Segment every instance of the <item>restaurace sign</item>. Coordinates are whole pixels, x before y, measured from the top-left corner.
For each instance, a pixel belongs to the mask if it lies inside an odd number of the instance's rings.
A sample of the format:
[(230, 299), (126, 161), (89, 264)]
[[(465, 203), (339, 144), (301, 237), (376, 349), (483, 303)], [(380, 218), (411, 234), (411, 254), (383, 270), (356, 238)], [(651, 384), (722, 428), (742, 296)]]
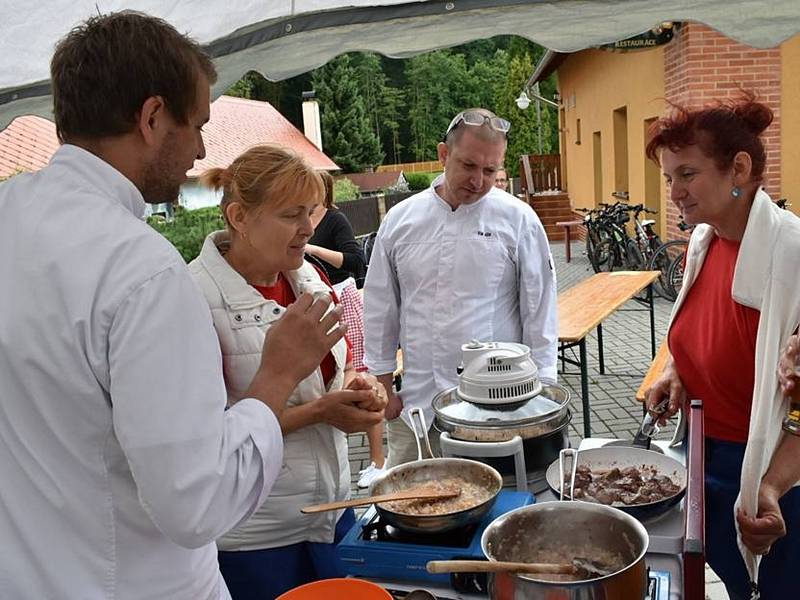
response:
[(664, 23), (644, 33), (622, 40), (599, 46), (600, 49), (607, 50), (615, 50), (619, 51), (634, 50), (651, 48), (665, 44), (672, 40), (674, 36), (674, 25), (671, 23)]

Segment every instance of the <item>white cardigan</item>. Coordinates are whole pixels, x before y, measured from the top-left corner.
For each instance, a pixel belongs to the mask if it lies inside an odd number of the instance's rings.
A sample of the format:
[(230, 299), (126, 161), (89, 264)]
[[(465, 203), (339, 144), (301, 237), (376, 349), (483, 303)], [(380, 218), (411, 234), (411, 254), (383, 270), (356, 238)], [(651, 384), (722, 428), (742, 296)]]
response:
[[(750, 424), (742, 471), (740, 494), (736, 504), (752, 515), (756, 513), (759, 486), (782, 435), (781, 423), (785, 415), (788, 401), (784, 399), (778, 386), (777, 367), (781, 350), (800, 323), (800, 219), (775, 205), (764, 191), (758, 191), (752, 205), (736, 263), (731, 296), (736, 302), (761, 311), (756, 341), (755, 376)], [(690, 239), (683, 285), (672, 312), (672, 322), (702, 267), (707, 250), (716, 233), (710, 225), (697, 225)], [(739, 539), (739, 547), (752, 579), (756, 581), (760, 559), (749, 552)]]
[[(285, 435), (283, 465), (269, 497), (250, 519), (218, 540), (220, 550), (252, 550), (279, 547), (306, 541), (331, 543), (334, 539), (335, 525), (342, 511), (303, 515), (299, 510), (301, 506), (344, 500), (349, 496), (350, 480), (346, 434), (328, 424), (315, 424)], [(227, 232), (221, 231), (208, 235), (197, 259), (190, 263), (189, 269), (202, 291), (211, 308), (215, 328), (219, 337), (229, 404), (241, 400), (260, 364), (263, 342), (270, 327), (286, 310), (271, 300), (267, 300), (227, 263), (218, 248), (229, 240)], [(343, 338), (332, 349), (337, 368), (335, 377), (326, 388), (319, 368), (299, 384), (286, 405), (295, 406), (312, 401), (327, 392), (342, 389), (347, 348)], [(330, 289), (311, 265), (305, 262), (298, 270), (283, 273), (295, 293), (328, 293)]]

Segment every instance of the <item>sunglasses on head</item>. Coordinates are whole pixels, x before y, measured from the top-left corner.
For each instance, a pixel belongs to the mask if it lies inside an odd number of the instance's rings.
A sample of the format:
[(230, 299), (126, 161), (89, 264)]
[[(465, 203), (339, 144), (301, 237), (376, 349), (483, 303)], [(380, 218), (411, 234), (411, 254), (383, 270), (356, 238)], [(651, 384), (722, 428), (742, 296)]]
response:
[(462, 123), (471, 126), (480, 127), (488, 122), (489, 128), (507, 135), (511, 127), (511, 123), (505, 119), (495, 116), (490, 116), (478, 111), (465, 111), (460, 113), (452, 120), (445, 133), (444, 140), (446, 141), (448, 135)]

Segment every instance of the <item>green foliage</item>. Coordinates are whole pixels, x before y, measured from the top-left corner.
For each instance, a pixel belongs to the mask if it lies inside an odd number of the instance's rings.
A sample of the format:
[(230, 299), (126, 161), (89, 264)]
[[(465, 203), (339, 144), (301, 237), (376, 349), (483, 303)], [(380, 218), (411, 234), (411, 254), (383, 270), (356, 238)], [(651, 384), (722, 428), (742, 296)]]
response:
[(420, 191), (428, 188), (432, 182), (441, 172), (426, 173), (415, 172), (411, 173), (403, 173), (408, 183), (409, 190), (414, 191)]
[(334, 183), (334, 202), (338, 203), (350, 201), (358, 199), (360, 195), (360, 190), (358, 186), (349, 179), (345, 177), (341, 177), (336, 179)]
[(148, 218), (148, 223), (157, 231), (166, 237), (178, 250), (184, 259), (188, 263), (199, 255), (203, 242), (208, 234), (214, 231), (224, 229), (225, 225), (219, 208), (215, 206), (193, 210), (186, 210), (182, 207), (177, 207), (173, 221), (166, 221), (161, 217), (156, 216)]
[(400, 89), (392, 87), (388, 84), (388, 78), (383, 69), (380, 57), (373, 53), (357, 53), (351, 55), (359, 87), (364, 99), (365, 111), (373, 130), (379, 139), (385, 154), (391, 156), (394, 163), (401, 162), (400, 152), (402, 148), (399, 138), (399, 134), (404, 97), (404, 92)]
[(363, 93), (359, 88), (358, 75), (348, 55), (341, 55), (313, 73), (312, 80), (320, 104), (323, 145), (327, 154), (346, 172), (359, 172), (381, 164), (384, 156), (378, 136), (367, 115)]

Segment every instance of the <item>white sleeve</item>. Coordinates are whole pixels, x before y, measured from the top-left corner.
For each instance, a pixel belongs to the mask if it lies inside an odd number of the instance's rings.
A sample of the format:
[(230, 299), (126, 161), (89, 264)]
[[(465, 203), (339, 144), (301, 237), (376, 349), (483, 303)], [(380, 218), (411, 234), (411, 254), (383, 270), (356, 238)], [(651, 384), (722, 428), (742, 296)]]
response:
[(399, 340), (400, 320), (400, 295), (398, 278), (385, 239), (385, 226), (382, 226), (377, 235), (368, 267), (364, 288), (364, 357), (363, 362), (370, 372), (378, 375), (395, 372), (397, 364), (396, 358)]
[(518, 247), (518, 269), (520, 301), (520, 313), (523, 331), (522, 342), (531, 348), (532, 357), (538, 368), (540, 377), (555, 382), (557, 378), (558, 330), (557, 307), (557, 291), (555, 270), (544, 228), (537, 217), (522, 220), (526, 225), (520, 236)]
[(244, 399), (225, 412), (226, 398), (219, 346), (208, 307), (183, 264), (175, 262), (133, 291), (116, 311), (109, 332), (110, 391), (114, 429), (137, 486), (139, 499), (156, 526), (178, 545), (192, 548), (207, 545), (251, 515), (266, 499), (282, 463), (282, 435), (278, 421), (270, 409), (257, 399)]

